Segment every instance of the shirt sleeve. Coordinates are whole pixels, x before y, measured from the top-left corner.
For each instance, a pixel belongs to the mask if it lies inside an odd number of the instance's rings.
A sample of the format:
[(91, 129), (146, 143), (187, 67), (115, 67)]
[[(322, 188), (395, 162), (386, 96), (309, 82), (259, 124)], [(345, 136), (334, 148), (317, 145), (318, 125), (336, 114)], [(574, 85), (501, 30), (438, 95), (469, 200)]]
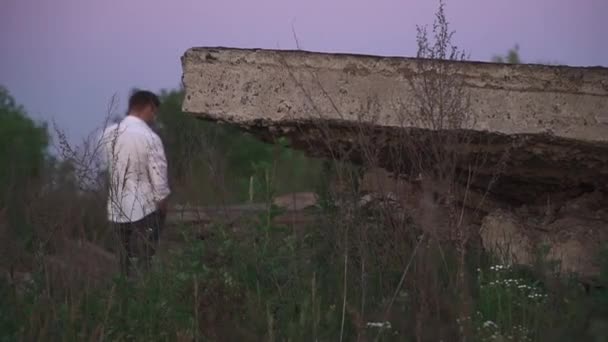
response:
[(151, 180), (155, 201), (159, 202), (169, 196), (171, 192), (168, 181), (167, 162), (163, 145), (161, 140), (157, 135), (153, 135), (151, 143), (151, 147), (149, 151), (148, 170)]
[(114, 150), (114, 146), (117, 138), (118, 126), (119, 125), (113, 124), (102, 130), (98, 137), (98, 146), (100, 148), (96, 151), (99, 153), (98, 157), (99, 167), (101, 171), (107, 171), (113, 158)]

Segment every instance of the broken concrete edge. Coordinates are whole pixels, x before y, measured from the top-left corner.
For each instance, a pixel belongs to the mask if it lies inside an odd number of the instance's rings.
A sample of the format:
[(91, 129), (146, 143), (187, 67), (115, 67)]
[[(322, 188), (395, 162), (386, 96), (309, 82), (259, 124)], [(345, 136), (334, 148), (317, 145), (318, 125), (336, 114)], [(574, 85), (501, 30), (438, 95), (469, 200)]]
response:
[[(509, 135), (496, 132), (479, 132), (470, 130), (462, 134), (473, 134), (464, 145), (448, 146), (463, 158), (479, 156), (489, 161), (476, 171), (478, 184), (473, 184), (471, 188), (486, 194), (488, 190), (485, 178), (493, 178), (497, 171), (492, 160), (504, 160), (508, 172), (501, 172), (500, 180), (490, 191), (497, 201), (501, 198), (511, 204), (520, 204), (546, 200), (547, 196), (559, 197), (558, 193), (563, 190), (574, 196), (580, 195), (584, 187), (608, 191), (608, 151), (608, 143), (593, 143), (572, 139), (556, 137), (549, 134), (529, 134)], [(288, 147), (303, 151), (307, 156), (315, 158), (336, 158), (340, 161), (347, 161), (367, 167), (381, 167), (395, 173), (404, 167), (405, 161), (387, 161), (377, 165), (368, 165), (358, 155), (357, 151), (366, 148), (357, 142), (362, 133), (364, 139), (390, 140), (397, 147), (417, 137), (428, 137), (432, 133), (428, 130), (411, 128), (405, 131), (394, 127), (388, 128), (367, 125), (363, 128), (358, 124), (335, 121), (319, 122), (311, 121), (285, 121), (281, 124), (260, 119), (254, 124), (237, 123), (221, 118), (214, 120), (207, 118), (201, 118), (205, 120), (219, 121), (239, 127), (266, 143), (275, 143), (280, 139), (285, 139)], [(538, 160), (543, 158), (547, 153), (552, 158), (544, 164), (538, 164)], [(386, 147), (380, 155), (390, 155), (391, 147)], [(404, 157), (412, 152), (405, 151)], [(555, 173), (565, 173), (560, 176)]]
[[(262, 141), (268, 143), (275, 143), (280, 139), (287, 139), (287, 147), (303, 150), (313, 156), (320, 155), (308, 150), (308, 146), (326, 145), (332, 142), (338, 143), (342, 140), (352, 140), (358, 136), (368, 138), (374, 136), (387, 140), (394, 139), (395, 144), (402, 144), (416, 138), (427, 138), (432, 134), (439, 132), (444, 132), (461, 136), (465, 142), (466, 146), (449, 146), (445, 148), (463, 148), (462, 153), (476, 153), (475, 148), (491, 146), (499, 153), (510, 149), (517, 150), (524, 149), (538, 145), (544, 145), (567, 149), (573, 152), (580, 150), (592, 151), (598, 161), (608, 163), (608, 142), (591, 142), (570, 138), (559, 137), (547, 132), (532, 134), (508, 134), (497, 132), (478, 131), (473, 129), (445, 130), (440, 131), (408, 126), (401, 127), (383, 126), (374, 122), (347, 122), (333, 119), (319, 120), (310, 119), (306, 120), (284, 120), (279, 123), (265, 119), (257, 119), (245, 122), (236, 121), (229, 117), (213, 114), (205, 115), (198, 114), (191, 114), (201, 120), (229, 125), (250, 133)], [(608, 169), (601, 175), (608, 176)], [(336, 144), (335, 149), (340, 149)]]
[(530, 133), (510, 134), (499, 132), (493, 132), (468, 128), (436, 130), (407, 125), (401, 126), (386, 126), (379, 122), (362, 120), (357, 122), (323, 118), (322, 116), (306, 119), (284, 119), (279, 122), (269, 119), (261, 118), (243, 121), (234, 116), (227, 116), (221, 113), (213, 112), (186, 112), (200, 120), (231, 126), (245, 131), (254, 133), (261, 140), (272, 143), (277, 139), (298, 131), (302, 132), (313, 129), (330, 131), (337, 130), (345, 132), (350, 131), (356, 134), (370, 134), (374, 131), (383, 131), (390, 130), (393, 135), (407, 136), (409, 132), (413, 135), (435, 132), (457, 133), (463, 136), (479, 136), (472, 141), (478, 141), (484, 137), (490, 137), (492, 141), (502, 143), (516, 141), (542, 140), (551, 144), (568, 146), (579, 145), (585, 147), (601, 149), (608, 148), (608, 142), (594, 142), (558, 136), (550, 132)]
[[(239, 64), (266, 65), (276, 65), (276, 56), (280, 55), (288, 67), (307, 67), (313, 64), (325, 69), (342, 69), (337, 67), (335, 63), (328, 63), (327, 58), (347, 60), (352, 59), (364, 64), (370, 64), (374, 70), (379, 73), (389, 71), (378, 66), (380, 61), (390, 64), (399, 64), (404, 62), (415, 63), (414, 65), (438, 63), (454, 66), (453, 70), (465, 70), (469, 72), (473, 69), (478, 71), (473, 76), (488, 75), (488, 71), (494, 71), (498, 69), (508, 69), (512, 74), (501, 79), (501, 87), (505, 88), (505, 81), (524, 77), (528, 82), (533, 81), (542, 82), (542, 86), (525, 88), (513, 86), (507, 88), (511, 90), (540, 91), (561, 91), (572, 93), (572, 89), (562, 89), (557, 82), (547, 81), (547, 75), (554, 77), (556, 74), (568, 81), (575, 81), (581, 85), (580, 89), (573, 93), (601, 96), (608, 96), (608, 68), (601, 66), (585, 66), (549, 65), (534, 63), (524, 63), (516, 64), (471, 60), (436, 60), (412, 57), (396, 56), (384, 56), (364, 54), (337, 52), (317, 52), (304, 50), (247, 48), (223, 47), (219, 46), (215, 47), (194, 47), (187, 49), (180, 58), (183, 70), (185, 71), (188, 58), (194, 58), (203, 63), (214, 63), (219, 60), (220, 54), (223, 62)], [(485, 84), (480, 87), (488, 87), (492, 84)], [(357, 73), (356, 67), (352, 72)], [(466, 76), (464, 72), (458, 72)]]

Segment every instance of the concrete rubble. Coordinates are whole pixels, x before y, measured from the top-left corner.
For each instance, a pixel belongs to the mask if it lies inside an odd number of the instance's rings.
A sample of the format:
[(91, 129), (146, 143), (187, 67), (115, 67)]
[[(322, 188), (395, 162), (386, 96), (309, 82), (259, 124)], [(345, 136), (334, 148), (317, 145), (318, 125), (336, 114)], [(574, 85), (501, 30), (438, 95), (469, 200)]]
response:
[[(347, 159), (364, 164), (365, 146), (376, 146), (378, 157), (374, 166), (401, 175), (403, 158), (396, 158), (391, 149), (406, 132), (418, 132), (422, 140), (439, 131), (417, 117), (421, 95), (417, 87), (425, 79), (440, 74), (458, 81), (467, 97), (467, 123), (457, 129), (466, 130), (473, 138), (465, 145), (450, 146), (462, 155), (484, 158), (470, 187), (488, 198), (480, 225), (486, 248), (504, 244), (505, 236), (517, 240), (518, 258), (521, 263), (531, 263), (530, 249), (542, 241), (549, 242), (554, 248), (548, 253), (563, 261), (568, 270), (589, 274), (597, 271), (583, 266), (591, 256), (581, 255), (593, 251), (579, 238), (584, 230), (587, 240), (605, 241), (608, 220), (599, 209), (582, 208), (574, 211), (567, 209), (590, 194), (597, 197), (596, 203), (603, 203), (608, 193), (608, 68), (500, 64), (476, 62), (441, 62), (408, 58), (251, 49), (191, 48), (182, 57), (185, 98), (182, 109), (202, 119), (235, 124), (266, 141), (286, 136), (294, 148), (301, 149), (313, 156)], [(535, 215), (540, 224), (522, 223), (522, 208), (536, 208), (527, 215)], [(466, 157), (457, 167), (465, 170), (473, 159)], [(361, 144), (361, 131), (366, 131), (366, 144)], [(567, 258), (556, 256), (565, 252), (572, 257)], [(581, 232), (565, 235), (564, 231)]]

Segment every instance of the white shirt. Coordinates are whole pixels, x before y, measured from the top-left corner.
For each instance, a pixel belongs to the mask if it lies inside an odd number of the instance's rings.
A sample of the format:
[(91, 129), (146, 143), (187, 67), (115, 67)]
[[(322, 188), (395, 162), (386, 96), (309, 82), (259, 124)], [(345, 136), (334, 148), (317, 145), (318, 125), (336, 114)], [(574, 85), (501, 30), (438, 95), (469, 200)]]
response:
[(113, 223), (136, 222), (157, 209), (157, 203), (167, 197), (170, 193), (168, 182), (166, 157), (161, 139), (143, 120), (129, 114), (119, 123), (107, 127), (102, 134), (101, 146), (103, 154), (103, 161), (108, 172), (109, 180), (109, 187), (107, 208), (108, 212), (108, 219)]

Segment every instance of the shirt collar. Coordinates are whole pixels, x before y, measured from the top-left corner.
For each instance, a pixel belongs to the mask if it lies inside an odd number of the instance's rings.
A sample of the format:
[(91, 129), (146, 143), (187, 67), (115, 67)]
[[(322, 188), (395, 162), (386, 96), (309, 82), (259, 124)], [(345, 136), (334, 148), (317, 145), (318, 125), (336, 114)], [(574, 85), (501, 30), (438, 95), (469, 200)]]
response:
[(144, 125), (145, 127), (150, 128), (148, 124), (143, 120), (140, 118), (133, 115), (127, 115), (123, 120), (124, 123), (132, 123), (140, 125)]

